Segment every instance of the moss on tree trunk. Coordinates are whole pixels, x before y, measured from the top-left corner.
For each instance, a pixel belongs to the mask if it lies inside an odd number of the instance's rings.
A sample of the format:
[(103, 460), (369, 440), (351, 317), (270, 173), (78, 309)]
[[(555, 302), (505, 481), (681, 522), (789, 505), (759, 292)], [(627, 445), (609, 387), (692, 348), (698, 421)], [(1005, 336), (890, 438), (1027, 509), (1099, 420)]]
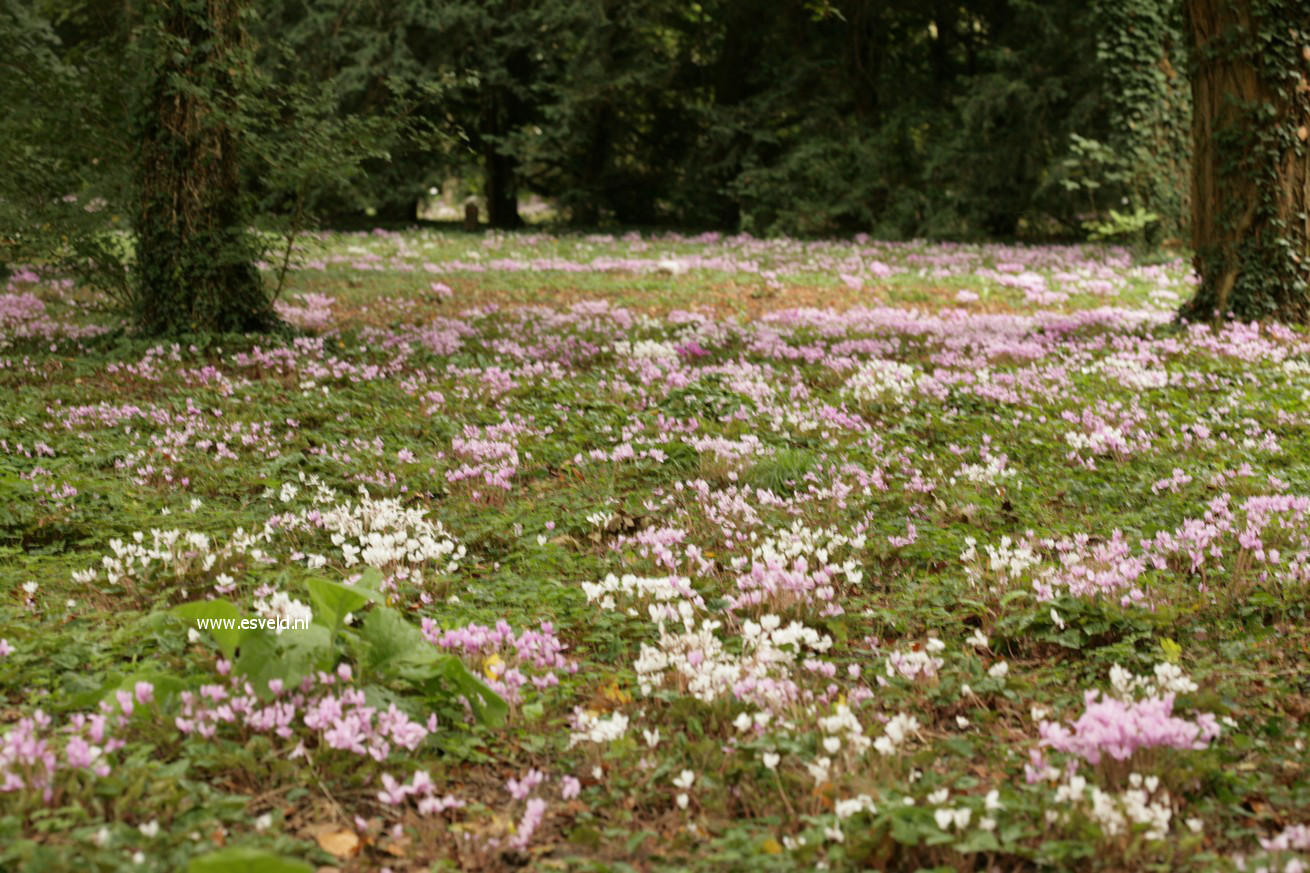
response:
[(156, 27), (139, 118), (137, 173), (138, 202), (135, 223), (137, 250), (137, 281), (133, 304), (136, 325), (152, 335), (197, 332), (245, 332), (266, 329), (276, 323), (268, 292), (254, 263), (259, 253), (249, 230), (238, 155), (239, 138), (232, 121), (241, 63), (241, 0), (161, 0), (155, 5)]

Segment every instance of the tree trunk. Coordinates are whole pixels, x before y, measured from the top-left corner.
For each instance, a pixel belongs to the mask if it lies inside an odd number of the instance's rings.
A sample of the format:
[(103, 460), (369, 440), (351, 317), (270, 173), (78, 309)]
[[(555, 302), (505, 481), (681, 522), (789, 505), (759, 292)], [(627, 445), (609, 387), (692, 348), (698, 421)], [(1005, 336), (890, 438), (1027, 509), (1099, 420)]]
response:
[(489, 226), (500, 229), (514, 229), (522, 226), (523, 222), (518, 212), (517, 193), (515, 189), (515, 162), (512, 156), (501, 154), (494, 141), (486, 141), (484, 145), (484, 182)]
[(1310, 133), (1310, 0), (1185, 0), (1184, 11), (1193, 54), (1193, 121), (1192, 238), (1200, 284), (1195, 298), (1184, 308), (1183, 316), (1205, 320), (1231, 318), (1306, 322), (1310, 317), (1310, 151), (1306, 141)]
[(137, 273), (134, 313), (138, 326), (152, 335), (197, 332), (243, 332), (266, 329), (276, 323), (267, 290), (255, 265), (257, 249), (249, 232), (238, 159), (238, 137), (226, 117), (237, 91), (236, 75), (242, 64), (240, 13), (243, 0), (160, 0), (154, 5), (155, 37), (141, 111), (137, 167), (138, 208), (135, 217)]

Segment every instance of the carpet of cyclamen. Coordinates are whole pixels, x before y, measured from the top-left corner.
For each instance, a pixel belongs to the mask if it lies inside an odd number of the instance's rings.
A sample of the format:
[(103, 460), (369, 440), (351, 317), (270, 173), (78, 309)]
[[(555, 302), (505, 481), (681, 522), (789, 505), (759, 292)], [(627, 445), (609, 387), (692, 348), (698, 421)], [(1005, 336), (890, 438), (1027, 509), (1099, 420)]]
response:
[[(78, 288), (20, 269), (0, 295), (0, 868), (170, 870), (233, 846), (352, 869), (992, 869), (1310, 869), (1310, 338), (1285, 326), (1176, 324), (1172, 313), (1192, 285), (1181, 260), (1141, 262), (1119, 249), (623, 236), (449, 236), (426, 231), (315, 238), (278, 309), (298, 335), (153, 344), (118, 335)], [(195, 629), (195, 617), (231, 615), (312, 620), (311, 629), (237, 637)]]

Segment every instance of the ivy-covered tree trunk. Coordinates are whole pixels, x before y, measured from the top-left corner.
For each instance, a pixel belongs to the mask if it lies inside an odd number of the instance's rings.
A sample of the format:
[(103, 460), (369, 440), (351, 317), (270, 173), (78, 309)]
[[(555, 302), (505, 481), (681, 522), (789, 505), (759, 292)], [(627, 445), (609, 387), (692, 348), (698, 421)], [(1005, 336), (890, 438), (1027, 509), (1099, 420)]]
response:
[(237, 77), (244, 65), (240, 16), (244, 0), (159, 0), (151, 5), (155, 17), (140, 115), (136, 182), (139, 197), (134, 225), (137, 249), (137, 275), (133, 314), (140, 329), (152, 334), (195, 332), (246, 332), (266, 329), (276, 323), (268, 293), (255, 264), (257, 249), (249, 230), (238, 156), (238, 136), (232, 120), (238, 93)]
[(1186, 56), (1178, 5), (1174, 0), (1095, 0), (1097, 58), (1104, 81), (1104, 96), (1109, 112), (1108, 145), (1126, 162), (1123, 182), (1129, 209), (1144, 209), (1158, 218), (1145, 232), (1143, 243), (1180, 245), (1187, 232), (1190, 215), (1190, 88), (1181, 59)]
[(1310, 0), (1185, 0), (1184, 13), (1193, 51), (1193, 247), (1201, 285), (1183, 315), (1204, 320), (1228, 317), (1310, 322), (1310, 116)]

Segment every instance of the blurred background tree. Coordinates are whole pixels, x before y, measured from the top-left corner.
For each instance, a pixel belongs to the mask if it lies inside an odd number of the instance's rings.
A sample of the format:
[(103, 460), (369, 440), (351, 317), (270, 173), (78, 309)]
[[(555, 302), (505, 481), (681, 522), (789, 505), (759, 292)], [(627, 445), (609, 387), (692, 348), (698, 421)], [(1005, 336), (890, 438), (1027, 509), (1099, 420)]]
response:
[[(1148, 230), (1152, 241), (1179, 239), (1186, 212), (1189, 111), (1177, 3), (1172, 0), (974, 0), (964, 3), (935, 0), (771, 0), (449, 0), (273, 1), (263, 16), (269, 34), (281, 34), (304, 64), (340, 84), (343, 112), (386, 112), (387, 79), (448, 83), (439, 117), (465, 146), (440, 155), (397, 156), (356, 199), (380, 217), (411, 218), (424, 192), (452, 177), (477, 178), (466, 187), (483, 196), (492, 225), (513, 228), (520, 220), (511, 195), (530, 191), (552, 199), (573, 224), (665, 224), (770, 233), (868, 232), (893, 237), (1082, 236), (1085, 222), (1140, 210), (1159, 216)], [(1145, 240), (1148, 228), (1123, 232)]]
[[(1189, 1), (1185, 40), (1183, 0), (316, 0), (270, 0), (241, 8), (230, 76), (186, 53), (217, 44), (201, 37), (161, 40), (155, 23), (170, 5), (212, 17), (221, 0), (0, 0), (0, 81), (8, 111), (0, 125), (0, 261), (56, 263), (132, 300), (160, 274), (144, 250), (141, 161), (167, 106), (158, 89), (207, 107), (235, 158), (223, 177), (235, 195), (213, 201), (231, 212), (218, 223), (234, 229), (221, 249), (251, 264), (273, 230), (294, 234), (319, 222), (416, 222), (433, 195), (479, 198), (491, 227), (520, 227), (527, 194), (547, 199), (561, 220), (582, 227), (659, 226), (805, 235), (867, 233), (887, 238), (1112, 240), (1146, 247), (1181, 244), (1193, 215), (1221, 215), (1213, 200), (1249, 204), (1234, 180), (1303, 157), (1301, 69), (1309, 0), (1243, 0), (1239, 15)], [(1258, 258), (1280, 250), (1279, 288), (1297, 281), (1300, 248), (1279, 244), (1304, 209), (1294, 195), (1260, 194)], [(1214, 228), (1243, 225), (1241, 206), (1196, 242), (1205, 265), (1251, 260)], [(1212, 86), (1239, 62), (1259, 87), (1236, 97), (1251, 104), (1236, 114)], [(1225, 168), (1206, 177), (1230, 181), (1202, 189), (1189, 184), (1194, 142), (1197, 165)], [(1254, 287), (1256, 272), (1231, 273), (1206, 289)], [(197, 275), (221, 261), (217, 250), (181, 272)], [(1264, 45), (1282, 52), (1273, 66), (1253, 58)], [(1193, 127), (1193, 84), (1205, 98)], [(285, 262), (294, 247), (284, 239), (273, 246)], [(1233, 147), (1211, 147), (1220, 132)], [(1279, 311), (1275, 302), (1248, 311)]]

